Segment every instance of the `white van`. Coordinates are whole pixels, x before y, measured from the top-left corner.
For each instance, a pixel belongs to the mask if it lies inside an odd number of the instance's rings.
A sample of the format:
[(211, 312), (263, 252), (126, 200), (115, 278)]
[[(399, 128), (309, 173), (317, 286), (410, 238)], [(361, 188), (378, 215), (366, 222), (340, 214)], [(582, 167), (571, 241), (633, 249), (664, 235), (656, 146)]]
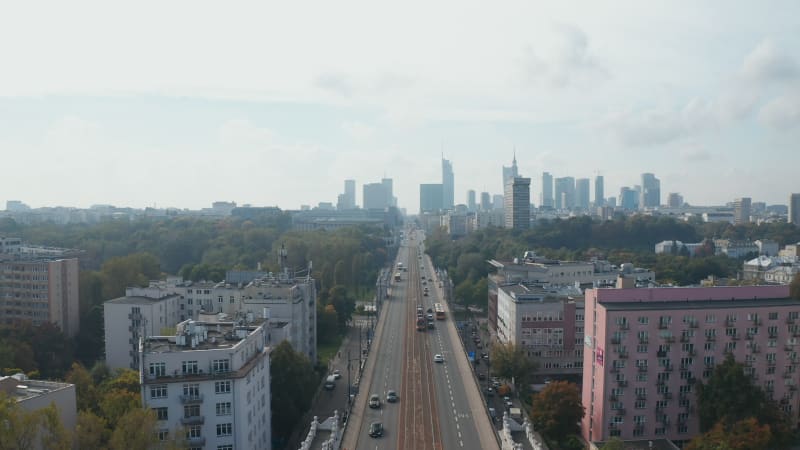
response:
[(328, 375), (324, 384), (324, 389), (329, 390), (333, 390), (335, 387), (335, 376), (333, 375)]

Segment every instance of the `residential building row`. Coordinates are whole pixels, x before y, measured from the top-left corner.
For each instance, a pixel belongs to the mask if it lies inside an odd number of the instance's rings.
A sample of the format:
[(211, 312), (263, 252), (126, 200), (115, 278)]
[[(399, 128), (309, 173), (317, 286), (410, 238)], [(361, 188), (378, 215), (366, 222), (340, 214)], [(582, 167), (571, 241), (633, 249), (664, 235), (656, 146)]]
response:
[(185, 281), (179, 277), (170, 277), (162, 281), (154, 281), (144, 288), (132, 287), (127, 289), (125, 296), (105, 302), (104, 309), (106, 363), (113, 368), (137, 368), (139, 364), (138, 357), (138, 343), (140, 338), (170, 334), (176, 324), (188, 320), (199, 320), (200, 316), (217, 315), (230, 318), (253, 316), (266, 317), (268, 334), (272, 343), (288, 340), (296, 351), (303, 353), (313, 362), (317, 360), (316, 345), (316, 282), (308, 276), (296, 276), (286, 271), (279, 273), (251, 272), (231, 272), (226, 275), (232, 282), (222, 282), (218, 283)]

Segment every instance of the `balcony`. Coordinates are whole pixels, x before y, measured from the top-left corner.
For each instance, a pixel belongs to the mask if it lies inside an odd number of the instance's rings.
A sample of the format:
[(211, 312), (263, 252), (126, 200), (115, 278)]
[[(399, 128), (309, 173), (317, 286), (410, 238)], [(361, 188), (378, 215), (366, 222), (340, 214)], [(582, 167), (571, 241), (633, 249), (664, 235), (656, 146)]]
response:
[(666, 366), (662, 366), (662, 370), (665, 372), (669, 372), (673, 371), (673, 367), (672, 365), (668, 365)]
[(770, 366), (776, 366), (776, 360), (767, 360), (767, 365)]
[(786, 322), (788, 324), (795, 324), (796, 320), (796, 319), (791, 317), (787, 317)]
[(784, 346), (785, 351), (792, 351), (794, 350), (794, 346), (789, 344), (788, 344)]
[(642, 373), (646, 373), (648, 370), (648, 366), (646, 365), (641, 365), (637, 367), (639, 372)]
[(688, 351), (688, 355), (693, 357), (697, 355), (697, 351), (693, 349)]
[(667, 336), (663, 337), (664, 342), (669, 343), (674, 343), (675, 341), (675, 337), (673, 336)]
[(658, 351), (657, 353), (657, 357), (662, 358), (667, 357), (667, 352), (665, 351)]
[(637, 394), (636, 395), (636, 399), (639, 400), (646, 400), (647, 396), (646, 393), (639, 393)]
[(672, 393), (670, 392), (663, 392), (662, 395), (664, 399), (671, 399), (672, 397)]
[(184, 425), (200, 425), (204, 424), (204, 416), (200, 415), (196, 416), (190, 416), (186, 417), (186, 416), (181, 418), (181, 424)]
[(615, 402), (619, 400), (619, 396), (612, 394), (608, 398), (610, 402)]
[(646, 337), (641, 337), (638, 342), (640, 343), (638, 344), (645, 344), (643, 345), (649, 344), (649, 339)]
[(626, 387), (628, 384), (627, 380), (617, 380), (618, 386), (622, 387)]
[(716, 336), (714, 335), (706, 335), (706, 341), (711, 342), (715, 341), (716, 340)]
[(624, 409), (619, 409), (615, 410), (617, 416), (624, 416), (626, 414), (626, 410), (623, 408)]
[(737, 334), (733, 334), (729, 336), (732, 340), (739, 340), (740, 336)]
[(180, 395), (180, 399), (182, 404), (189, 404), (202, 403), (203, 401), (203, 396), (202, 394), (198, 394), (196, 395)]
[(658, 327), (660, 329), (666, 329), (668, 328), (670, 324), (667, 322), (659, 322)]
[(626, 351), (621, 351), (618, 355), (618, 356), (620, 359), (624, 359), (628, 358), (628, 352)]
[(735, 320), (731, 318), (727, 318), (725, 322), (725, 325), (728, 327), (732, 327), (736, 325), (736, 320)]
[(792, 377), (793, 376), (793, 372), (787, 371), (783, 373), (783, 378), (787, 379)]
[(690, 328), (698, 328), (699, 325), (697, 321), (690, 321), (688, 324)]
[(611, 344), (617, 345), (621, 343), (621, 338), (619, 337), (612, 337), (610, 340)]
[(690, 341), (690, 337), (687, 335), (681, 335), (680, 342), (685, 343), (691, 342)]
[(204, 447), (205, 445), (206, 439), (203, 437), (188, 437), (186, 440), (186, 445), (187, 443), (189, 447)]
[(747, 333), (745, 336), (745, 339), (748, 340), (753, 340), (755, 335), (751, 333)]
[(619, 373), (619, 368), (620, 367), (612, 366), (609, 371), (611, 373)]
[(760, 350), (759, 346), (755, 345), (753, 345), (750, 349), (752, 353), (759, 353), (760, 351)]
[(628, 323), (626, 322), (624, 323), (622, 323), (618, 324), (620, 330), (628, 330), (630, 328)]

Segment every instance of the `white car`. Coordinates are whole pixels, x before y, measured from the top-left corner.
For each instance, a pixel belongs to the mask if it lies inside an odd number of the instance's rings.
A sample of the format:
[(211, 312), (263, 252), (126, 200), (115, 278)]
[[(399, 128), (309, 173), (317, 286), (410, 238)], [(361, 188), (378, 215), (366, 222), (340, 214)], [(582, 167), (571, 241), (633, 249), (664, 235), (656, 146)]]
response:
[(444, 359), (442, 355), (440, 354), (435, 354), (433, 359), (435, 363), (443, 363), (444, 361)]
[(339, 369), (335, 369), (334, 371), (333, 369), (332, 375), (333, 375), (336, 380), (337, 378), (337, 380), (341, 378), (341, 373)]

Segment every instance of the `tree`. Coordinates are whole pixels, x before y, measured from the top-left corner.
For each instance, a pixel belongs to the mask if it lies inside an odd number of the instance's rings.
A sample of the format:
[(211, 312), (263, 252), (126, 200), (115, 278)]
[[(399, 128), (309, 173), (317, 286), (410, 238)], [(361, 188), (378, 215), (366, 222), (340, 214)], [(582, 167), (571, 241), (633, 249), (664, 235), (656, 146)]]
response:
[(115, 427), (109, 442), (111, 450), (149, 450), (158, 440), (156, 433), (157, 422), (155, 413), (152, 410), (139, 408), (134, 408), (121, 417)]
[(110, 436), (106, 421), (92, 412), (87, 410), (78, 412), (76, 429), (75, 430), (75, 439), (79, 449), (94, 449), (103, 448), (106, 444)]
[(70, 448), (70, 438), (61, 421), (56, 408), (52, 403), (47, 407), (31, 411), (27, 411), (20, 407), (14, 398), (9, 397), (4, 394), (0, 394), (0, 425), (0, 449), (10, 449), (25, 450), (37, 448), (37, 444), (42, 444), (42, 448), (65, 450)]
[(753, 417), (751, 417), (727, 426), (722, 422), (718, 422), (709, 431), (692, 439), (687, 447), (687, 450), (766, 450), (770, 448), (770, 442), (772, 438), (772, 434), (769, 426), (759, 424), (758, 420)]
[(70, 450), (72, 447), (72, 440), (70, 434), (63, 425), (59, 415), (59, 411), (53, 402), (48, 407), (37, 410), (40, 419), (39, 430), (39, 441), (42, 448), (57, 450)]
[(753, 384), (750, 378), (744, 374), (744, 366), (734, 360), (730, 353), (723, 362), (717, 365), (707, 383), (699, 383), (697, 387), (697, 394), (698, 414), (701, 432), (707, 432), (721, 422), (724, 429), (728, 429), (736, 423), (752, 417), (759, 423), (769, 427), (772, 437), (770, 444), (770, 448), (784, 448), (791, 436), (791, 428), (787, 417), (773, 400), (769, 398), (761, 388)]
[(334, 341), (338, 335), (339, 329), (338, 314), (333, 304), (329, 304), (323, 307), (321, 304), (318, 304), (317, 315), (317, 335), (319, 343), (328, 343)]
[(511, 343), (503, 344), (497, 343), (492, 346), (490, 358), (491, 370), (492, 374), (499, 377), (511, 380), (522, 389), (526, 389), (531, 380), (538, 365), (522, 350)]
[(552, 381), (541, 391), (533, 396), (533, 402), (531, 416), (534, 426), (546, 437), (560, 441), (570, 435), (578, 433), (579, 429), (578, 422), (583, 418), (585, 411), (581, 403), (581, 393), (575, 384), (564, 381)]
[(81, 364), (76, 362), (66, 376), (65, 381), (76, 386), (77, 407), (79, 411), (90, 411), (97, 407), (97, 391), (91, 375)]
[(624, 446), (624, 442), (618, 437), (613, 437), (607, 440), (600, 450), (625, 450)]
[(283, 341), (272, 351), (270, 364), (271, 388), (272, 396), (271, 400), (272, 416), (272, 425), (273, 435), (279, 439), (287, 439), (305, 411), (309, 408), (318, 380), (311, 363), (306, 356), (295, 351), (287, 341)]

